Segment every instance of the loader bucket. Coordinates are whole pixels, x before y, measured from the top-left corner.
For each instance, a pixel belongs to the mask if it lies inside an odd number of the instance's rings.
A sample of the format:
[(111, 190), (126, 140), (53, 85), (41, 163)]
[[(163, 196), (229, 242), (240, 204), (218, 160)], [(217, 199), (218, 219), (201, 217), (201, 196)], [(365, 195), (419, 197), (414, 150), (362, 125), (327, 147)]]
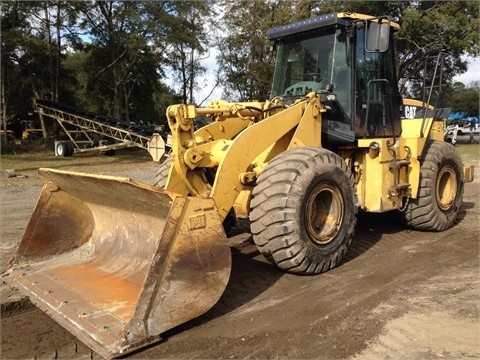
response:
[(156, 187), (126, 178), (90, 175), (40, 168), (40, 173), (49, 181), (45, 186), (12, 261), (6, 280), (28, 295), (31, 301), (74, 335), (103, 357), (110, 358), (132, 351), (159, 340), (161, 333), (198, 316), (210, 309), (218, 300), (226, 287), (230, 275), (231, 254), (214, 200), (181, 196)]

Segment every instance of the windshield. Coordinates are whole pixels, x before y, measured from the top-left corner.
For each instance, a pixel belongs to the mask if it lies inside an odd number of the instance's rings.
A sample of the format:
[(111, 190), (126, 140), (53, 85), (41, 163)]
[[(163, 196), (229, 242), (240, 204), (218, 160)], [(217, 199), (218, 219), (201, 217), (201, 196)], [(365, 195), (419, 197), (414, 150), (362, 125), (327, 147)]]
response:
[(348, 60), (350, 47), (344, 29), (337, 29), (331, 28), (326, 32), (318, 33), (307, 38), (295, 38), (284, 40), (277, 44), (277, 55), (272, 92), (272, 96), (295, 97), (303, 96), (312, 91), (321, 91), (326, 89), (327, 84), (333, 84), (338, 99), (348, 114), (351, 107), (350, 103), (351, 75), (350, 61)]

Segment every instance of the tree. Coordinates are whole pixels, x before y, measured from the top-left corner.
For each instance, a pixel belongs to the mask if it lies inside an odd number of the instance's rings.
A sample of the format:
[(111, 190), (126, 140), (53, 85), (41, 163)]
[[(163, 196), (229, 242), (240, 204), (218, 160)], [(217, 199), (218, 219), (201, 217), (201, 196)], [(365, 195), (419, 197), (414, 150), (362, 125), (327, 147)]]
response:
[(292, 2), (288, 0), (276, 0), (272, 1), (260, 0), (225, 0), (220, 2), (223, 14), (219, 26), (216, 45), (220, 53), (218, 60), (221, 75), (224, 80), (224, 91), (227, 98), (241, 100), (266, 99), (271, 88), (271, 81), (273, 74), (274, 53), (265, 51), (269, 44), (266, 38), (266, 33), (269, 28), (309, 17), (311, 13), (312, 1), (304, 1)]
[(162, 47), (154, 45), (152, 39), (158, 36), (150, 27), (152, 19), (146, 10), (150, 4), (160, 7), (168, 2), (131, 2), (109, 1), (70, 2), (57, 0), (38, 2), (1, 2), (2, 10), (2, 67), (1, 85), (2, 119), (6, 118), (8, 113), (25, 119), (31, 109), (27, 107), (30, 99), (42, 97), (45, 90), (51, 90), (53, 100), (60, 100), (74, 106), (84, 106), (89, 110), (125, 118), (129, 120), (132, 113), (138, 119), (157, 122), (166, 109), (160, 110), (154, 100), (166, 93), (168, 98), (173, 91), (161, 84), (162, 72)]
[(48, 86), (49, 75), (48, 70), (48, 49), (38, 28), (32, 25), (31, 15), (37, 5), (23, 2), (2, 2), (2, 18), (1, 22), (2, 42), (1, 46), (2, 76), (2, 88), (3, 116), (3, 120), (8, 113), (23, 116), (27, 113), (27, 104), (32, 97), (41, 94), (42, 90)]
[(0, 2), (1, 12), (1, 50), (0, 107), (0, 121), (4, 130), (7, 131), (7, 123), (8, 115), (14, 112), (13, 102), (7, 89), (14, 85), (14, 75), (18, 68), (18, 61), (22, 54), (22, 50), (19, 45), (21, 40), (25, 34), (25, 30), (27, 23), (25, 13), (18, 2), (10, 3)]
[[(68, 101), (70, 94), (65, 91), (73, 77), (62, 67), (62, 62), (65, 55), (65, 49), (62, 45), (61, 38), (67, 34), (68, 26), (75, 21), (75, 14), (69, 13), (70, 22), (65, 22), (65, 10), (66, 2), (60, 1), (28, 2), (24, 1), (16, 1), (12, 2), (2, 2), (2, 90), (3, 109), (7, 109), (13, 119), (32, 119), (31, 98), (42, 98), (44, 91), (50, 91), (54, 99), (58, 99), (61, 92)], [(47, 136), (47, 124), (41, 123), (44, 136)], [(71, 28), (69, 39), (73, 38)]]
[(178, 2), (162, 1), (151, 2), (91, 1), (71, 4), (82, 13), (82, 28), (90, 34), (90, 42), (85, 45), (86, 57), (76, 55), (81, 65), (84, 101), (94, 111), (100, 112), (129, 121), (134, 119), (157, 122), (159, 115), (154, 99), (158, 97), (158, 92), (171, 91), (162, 84), (162, 77), (169, 58), (167, 50), (168, 45), (166, 40), (172, 29), (170, 25), (178, 15), (173, 10)]
[[(83, 14), (81, 26), (92, 34), (92, 46), (88, 47), (91, 56), (90, 61), (94, 62), (89, 70), (90, 86), (99, 94), (105, 93), (110, 95), (110, 101), (108, 101), (108, 113), (117, 118), (121, 118), (123, 104), (123, 113), (126, 108), (124, 101), (124, 86), (131, 81), (131, 74), (128, 68), (128, 57), (129, 45), (135, 43), (138, 32), (136, 25), (140, 26), (138, 10), (138, 3), (134, 2), (102, 1), (93, 2), (74, 2), (70, 5)], [(106, 100), (103, 96), (98, 99), (105, 105)]]
[(201, 57), (208, 52), (209, 43), (207, 35), (206, 21), (210, 13), (210, 3), (206, 0), (197, 0), (195, 1), (185, 1), (173, 2), (171, 11), (169, 13), (171, 17), (168, 23), (169, 27), (168, 33), (166, 38), (168, 45), (166, 50), (168, 54), (167, 63), (173, 71), (176, 79), (180, 85), (183, 103), (194, 103), (194, 90), (197, 88), (196, 79), (205, 72), (206, 68), (200, 64)]
[[(219, 41), (218, 46), (221, 51), (219, 62), (226, 83), (227, 95), (239, 94), (239, 98), (265, 97), (272, 75), (273, 57), (261, 55), (261, 45), (266, 45), (265, 34), (268, 28), (321, 14), (336, 12), (357, 12), (377, 16), (387, 15), (393, 20), (401, 24), (401, 30), (396, 34), (397, 64), (397, 76), (399, 80), (399, 89), (401, 94), (416, 97), (421, 97), (424, 79), (431, 79), (437, 54), (442, 50), (450, 55), (444, 61), (443, 82), (451, 83), (454, 76), (466, 71), (467, 65), (464, 55), (477, 56), (480, 52), (479, 3), (474, 1), (457, 1), (449, 2), (427, 1), (302, 1), (293, 2), (277, 0), (236, 1), (226, 0), (221, 3), (226, 15), (222, 20), (222, 29), (235, 29)], [(428, 58), (428, 65), (425, 72), (425, 62)], [(262, 79), (267, 83), (261, 83)]]
[(450, 97), (452, 110), (454, 112), (464, 113), (467, 116), (479, 116), (480, 102), (480, 88), (476, 87), (467, 88), (463, 86)]
[(419, 97), (425, 79), (432, 79), (432, 72), (425, 73), (425, 60), (430, 59), (427, 68), (433, 70), (433, 63), (436, 59), (436, 55), (441, 51), (446, 52), (449, 56), (445, 58), (443, 73), (443, 81), (450, 84), (454, 76), (466, 71), (467, 63), (462, 55), (469, 55), (476, 56), (480, 53), (479, 13), (480, 8), (478, 2), (463, 1), (445, 2), (431, 2), (421, 1), (406, 8), (401, 19), (402, 30), (397, 35), (397, 53), (399, 58), (398, 69), (401, 93), (409, 93), (414, 96)]
[[(201, 60), (216, 46), (219, 67), (218, 80), (223, 86), (226, 98), (232, 100), (268, 99), (273, 74), (274, 52), (265, 51), (269, 44), (266, 37), (267, 29), (317, 15), (340, 11), (352, 11), (376, 15), (388, 15), (403, 26), (397, 34), (398, 74), (400, 92), (413, 97), (420, 97), (423, 80), (432, 77), (431, 64), (439, 50), (449, 53), (444, 66), (443, 79), (448, 83), (467, 68), (465, 55), (475, 56), (479, 54), (479, 3), (472, 1), (438, 2), (420, 1), (375, 1), (272, 0), (130, 1), (107, 0), (71, 1), (49, 0), (36, 2), (22, 1), (1, 2), (1, 84), (0, 88), (1, 120), (5, 125), (8, 113), (23, 117), (27, 112), (27, 101), (35, 96), (41, 97), (44, 90), (51, 90), (53, 98), (70, 104), (128, 120), (157, 121), (164, 118), (165, 108), (173, 102), (195, 103), (195, 90), (199, 88), (198, 80), (205, 70)], [(166, 70), (174, 74), (176, 90), (169, 88), (164, 81)], [(447, 86), (448, 97), (456, 92)], [(430, 59), (430, 64), (425, 71), (425, 59)]]
[[(480, 38), (479, 23), (480, 7), (477, 1), (454, 1), (448, 2), (426, 1), (332, 1), (324, 3), (320, 2), (319, 9), (324, 12), (347, 11), (364, 13), (376, 16), (386, 15), (401, 25), (401, 29), (396, 35), (397, 65), (397, 76), (399, 80), (399, 90), (401, 94), (416, 97), (421, 97), (425, 79), (430, 80), (433, 76), (434, 63), (438, 54), (442, 51), (449, 54), (443, 64), (443, 82), (448, 83), (453, 82), (453, 77), (466, 71), (467, 63), (463, 55), (479, 56), (480, 52)], [(431, 85), (427, 80), (427, 85)]]

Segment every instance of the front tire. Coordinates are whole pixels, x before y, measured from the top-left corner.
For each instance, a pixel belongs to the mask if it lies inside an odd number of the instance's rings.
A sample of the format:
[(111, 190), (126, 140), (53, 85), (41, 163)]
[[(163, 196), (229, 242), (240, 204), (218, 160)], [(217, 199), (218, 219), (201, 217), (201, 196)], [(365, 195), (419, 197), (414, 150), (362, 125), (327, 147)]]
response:
[(316, 274), (329, 270), (339, 263), (351, 243), (356, 221), (357, 204), (353, 176), (342, 158), (326, 149), (310, 147), (304, 147), (291, 150), (280, 154), (271, 161), (260, 176), (252, 194), (250, 218), (253, 238), (260, 252), (271, 262), (287, 272), (299, 274)]
[(160, 166), (158, 170), (155, 178), (154, 185), (163, 189), (165, 187), (168, 177), (170, 169), (173, 163), (173, 159), (170, 155), (170, 157), (166, 158)]
[(420, 184), (417, 199), (411, 199), (403, 215), (404, 221), (406, 225), (414, 229), (428, 231), (442, 231), (452, 227), (457, 217), (462, 203), (464, 187), (463, 184), (463, 165), (460, 156), (453, 145), (445, 142), (435, 141), (430, 141), (425, 145), (427, 146), (425, 156), (420, 171)]

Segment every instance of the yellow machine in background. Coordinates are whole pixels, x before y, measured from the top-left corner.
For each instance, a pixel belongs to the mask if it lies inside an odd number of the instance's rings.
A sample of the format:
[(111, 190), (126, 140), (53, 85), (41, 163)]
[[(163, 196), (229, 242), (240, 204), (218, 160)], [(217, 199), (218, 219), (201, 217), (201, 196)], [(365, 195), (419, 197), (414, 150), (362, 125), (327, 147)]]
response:
[(33, 120), (22, 120), (21, 125), (22, 123), (22, 140), (35, 140), (39, 139), (43, 137), (43, 130), (40, 128), (35, 128)]
[[(214, 305), (227, 285), (231, 268), (230, 251), (224, 229), (237, 218), (249, 217), (255, 245), (269, 261), (285, 271), (298, 274), (316, 274), (329, 270), (339, 263), (351, 244), (358, 210), (373, 212), (397, 211), (407, 226), (418, 230), (441, 231), (453, 226), (462, 202), (463, 184), (473, 179), (472, 167), (464, 167), (455, 147), (443, 141), (443, 124), (431, 118), (400, 119), (402, 100), (398, 93), (392, 35), (400, 27), (387, 18), (345, 13), (334, 13), (272, 29), (267, 34), (275, 44), (277, 55), (271, 100), (236, 104), (217, 100), (204, 109), (189, 105), (173, 105), (168, 108), (167, 115), (172, 135), (172, 156), (160, 166), (155, 186), (123, 178), (89, 175), (46, 169), (39, 171), (48, 180), (13, 260), (8, 279), (30, 296), (34, 303), (98, 353), (106, 357), (116, 356), (157, 341), (161, 333), (204, 313)], [(212, 122), (195, 132), (194, 125), (197, 116), (208, 116)]]

